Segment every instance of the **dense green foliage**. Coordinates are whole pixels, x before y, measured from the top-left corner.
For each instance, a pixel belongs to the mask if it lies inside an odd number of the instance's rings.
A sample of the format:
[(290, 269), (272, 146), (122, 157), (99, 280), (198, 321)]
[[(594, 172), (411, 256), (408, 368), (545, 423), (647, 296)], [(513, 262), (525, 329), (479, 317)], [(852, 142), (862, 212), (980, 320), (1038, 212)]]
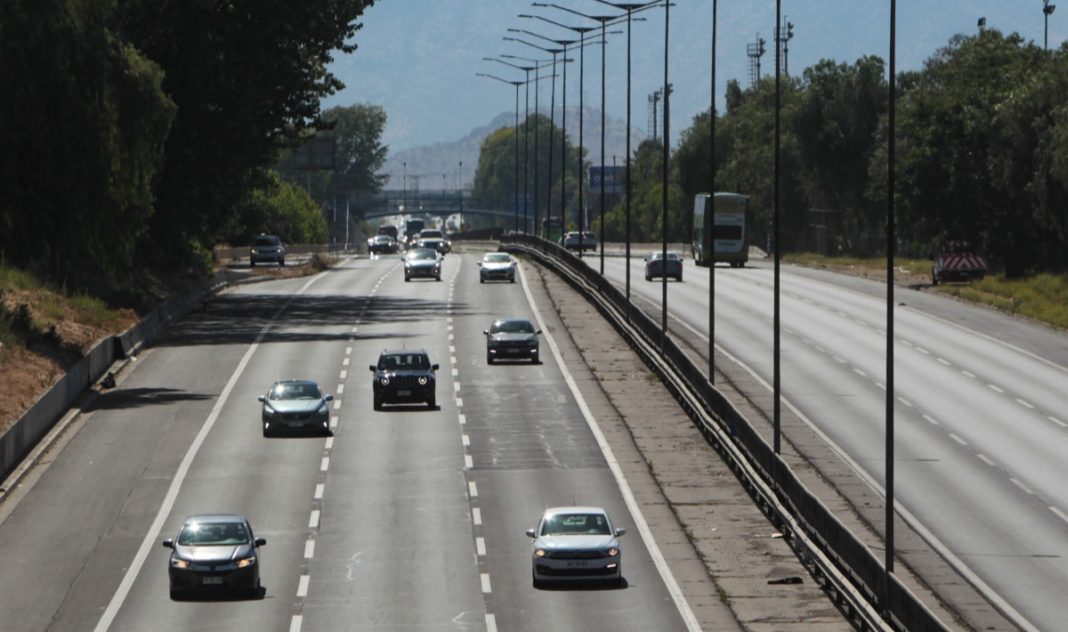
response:
[(235, 220), (235, 232), (227, 241), (233, 244), (246, 245), (253, 235), (261, 232), (278, 235), (286, 243), (299, 244), (324, 243), (328, 240), (327, 225), (320, 207), (304, 189), (299, 186), (281, 179), (277, 173), (271, 173), (267, 185), (255, 189), (236, 207)]
[[(1046, 52), (1017, 36), (986, 30), (975, 36), (957, 36), (928, 60), (923, 69), (899, 75), (896, 126), (897, 160), (895, 203), (901, 255), (928, 256), (940, 240), (967, 239), (998, 268), (1013, 276), (1035, 271), (1068, 269), (1068, 48)], [(888, 88), (883, 60), (868, 56), (851, 65), (823, 61), (805, 70), (800, 78), (781, 78), (780, 204), (783, 250), (813, 250), (818, 227), (830, 237), (821, 247), (831, 253), (869, 255), (885, 252)], [(716, 114), (716, 190), (749, 194), (754, 212), (754, 243), (764, 246), (771, 227), (774, 199), (774, 77), (743, 91), (734, 81), (727, 88), (725, 112)], [(709, 116), (697, 115), (672, 155), (671, 177), (683, 193), (671, 215), (686, 225), (694, 194), (708, 190), (711, 170)], [(641, 178), (642, 149), (635, 158), (635, 240), (659, 239), (658, 227), (642, 214), (661, 212), (642, 201), (659, 198), (660, 180)]]
[[(8, 0), (0, 5), (0, 130), (0, 258), (15, 265), (31, 266), (75, 284), (101, 276), (122, 276), (135, 262), (173, 268), (227, 236), (258, 231), (260, 226), (242, 225), (241, 214), (254, 206), (304, 208), (269, 172), (281, 153), (321, 127), (319, 101), (342, 86), (326, 69), (334, 51), (352, 52), (358, 17), (374, 0), (322, 0), (312, 3), (271, 0)], [(302, 234), (314, 234), (316, 229), (305, 226)]]

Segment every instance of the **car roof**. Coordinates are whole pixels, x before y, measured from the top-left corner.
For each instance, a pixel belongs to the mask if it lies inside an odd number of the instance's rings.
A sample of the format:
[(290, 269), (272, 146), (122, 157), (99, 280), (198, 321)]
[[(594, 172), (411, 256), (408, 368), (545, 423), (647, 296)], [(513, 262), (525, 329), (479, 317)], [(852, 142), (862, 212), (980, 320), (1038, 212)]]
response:
[(519, 322), (531, 323), (530, 319), (518, 317), (507, 317), (505, 318), (498, 318), (494, 320), (494, 323)]
[(201, 523), (226, 523), (230, 522), (235, 523), (239, 523), (248, 522), (244, 515), (236, 514), (228, 514), (218, 513), (216, 514), (201, 514), (188, 516), (183, 523), (183, 525), (196, 522)]
[(430, 355), (423, 349), (410, 349), (384, 349), (379, 355), (396, 355), (417, 354)]
[(563, 506), (557, 507), (547, 508), (543, 515), (547, 517), (548, 516), (564, 514), (585, 514), (598, 513), (606, 515), (608, 514), (603, 508), (592, 506)]
[(298, 385), (313, 385), (318, 386), (318, 383), (313, 380), (295, 380), (280, 380), (275, 382), (272, 386), (282, 384), (291, 385), (289, 384)]

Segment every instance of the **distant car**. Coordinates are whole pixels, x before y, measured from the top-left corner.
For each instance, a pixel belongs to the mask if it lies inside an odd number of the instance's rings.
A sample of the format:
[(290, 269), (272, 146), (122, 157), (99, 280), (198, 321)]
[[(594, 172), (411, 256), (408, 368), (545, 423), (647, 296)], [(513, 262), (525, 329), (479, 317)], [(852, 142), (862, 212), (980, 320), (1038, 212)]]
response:
[(269, 388), (266, 394), (258, 398), (263, 405), (261, 415), (263, 437), (289, 429), (309, 429), (329, 433), (329, 415), (328, 402), (333, 401), (333, 395), (323, 395), (317, 383), (309, 380), (288, 380), (276, 382)]
[(490, 280), (506, 280), (515, 284), (517, 264), (514, 258), (510, 255), (506, 253), (495, 252), (485, 254), (479, 264), (480, 284)]
[(399, 235), (398, 229), (395, 225), (389, 224), (383, 224), (379, 226), (378, 231), (378, 235), (387, 235), (391, 237), (395, 240), (397, 240)]
[(279, 237), (272, 235), (263, 234), (256, 237), (250, 247), (250, 266), (255, 267), (257, 263), (272, 262), (276, 263), (280, 266), (285, 266), (285, 249), (284, 245)]
[(529, 359), (536, 363), (540, 362), (540, 346), (538, 337), (541, 333), (529, 320), (517, 318), (496, 319), (489, 329), (482, 331), (487, 338), (487, 363), (491, 364), (497, 360), (506, 359)]
[(406, 283), (413, 278), (433, 278), (437, 281), (441, 281), (441, 273), (442, 259), (436, 250), (428, 248), (415, 248), (407, 252), (404, 257), (404, 276)]
[(551, 508), (545, 511), (537, 527), (526, 531), (527, 536), (534, 539), (532, 559), (532, 582), (535, 587), (541, 587), (545, 581), (566, 580), (606, 580), (621, 584), (621, 550), (618, 538), (625, 534), (625, 529), (614, 527), (605, 510), (597, 507), (572, 506)]
[(264, 538), (255, 538), (251, 526), (245, 517), (237, 514), (209, 514), (189, 516), (183, 523), (176, 538), (165, 539), (161, 545), (172, 550), (169, 562), (170, 597), (175, 600), (187, 591), (217, 589), (240, 589), (258, 596), (260, 589), (260, 571), (259, 548), (267, 544)]
[(587, 231), (572, 231), (565, 234), (561, 239), (561, 245), (568, 250), (580, 250), (584, 251), (589, 250), (596, 252), (598, 245), (598, 241), (594, 233)]
[(948, 240), (941, 243), (934, 257), (934, 264), (932, 268), (932, 285), (948, 282), (965, 282), (973, 280), (980, 280), (986, 275), (987, 265), (984, 259), (980, 257), (967, 241), (957, 240)]
[[(432, 249), (443, 255), (451, 252), (451, 244), (439, 230), (424, 230), (414, 244), (416, 248), (427, 248)], [(439, 236), (428, 235), (426, 233), (435, 233)]]
[(369, 253), (376, 254), (395, 254), (398, 250), (398, 244), (390, 235), (381, 234), (370, 238), (367, 243)]
[(683, 279), (683, 261), (681, 255), (676, 252), (668, 252), (666, 261), (663, 257), (663, 252), (653, 252), (646, 257), (645, 264), (645, 277), (646, 281), (650, 281), (654, 278), (672, 277), (680, 283)]
[(377, 364), (368, 366), (373, 374), (373, 410), (380, 410), (384, 404), (425, 403), (432, 409), (436, 408), (436, 378), (435, 373), (439, 368), (439, 364), (431, 364), (428, 354), (423, 350), (402, 349), (404, 350), (385, 350), (381, 352)]

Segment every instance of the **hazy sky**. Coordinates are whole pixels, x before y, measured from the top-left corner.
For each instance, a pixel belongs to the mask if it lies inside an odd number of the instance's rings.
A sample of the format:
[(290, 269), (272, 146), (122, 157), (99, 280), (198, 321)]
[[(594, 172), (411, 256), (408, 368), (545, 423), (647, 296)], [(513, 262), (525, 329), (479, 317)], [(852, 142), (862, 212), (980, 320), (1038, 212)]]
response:
[[(482, 59), (507, 54), (535, 58), (550, 57), (535, 48), (502, 40), (508, 28), (523, 28), (554, 39), (572, 39), (574, 33), (542, 21), (516, 17), (522, 13), (535, 13), (570, 26), (591, 26), (597, 24), (557, 9), (532, 7), (530, 0), (378, 0), (363, 16), (355, 54), (339, 56), (330, 68), (348, 87), (325, 102), (325, 107), (363, 102), (383, 105), (389, 117), (384, 142), (395, 150), (461, 138), (473, 128), (485, 124), (502, 111), (514, 112), (514, 87), (474, 75), (478, 72), (491, 73), (510, 80), (523, 80), (524, 72)], [(788, 54), (789, 73), (796, 75), (822, 58), (851, 63), (866, 54), (888, 58), (890, 0), (782, 0), (783, 14), (795, 27)], [(897, 0), (898, 32), (897, 62), (899, 70), (916, 69), (954, 34), (976, 32), (978, 18), (985, 16), (987, 27), (1017, 33), (1042, 46), (1044, 17), (1041, 0)], [(673, 84), (671, 127), (673, 139), (710, 100), (711, 34), (712, 0), (676, 0), (670, 11), (669, 81)], [(768, 49), (762, 60), (762, 75), (773, 75), (775, 10), (774, 0), (718, 0), (717, 95), (721, 106), (725, 83), (734, 78), (744, 87), (749, 84), (748, 44), (763, 36)], [(645, 130), (649, 95), (662, 86), (664, 66), (664, 8), (644, 12), (645, 21), (633, 24), (632, 125)], [(622, 119), (626, 114), (626, 36), (609, 35), (607, 66), (607, 113)], [(586, 48), (585, 92), (587, 107), (600, 105), (600, 54), (598, 45)], [(1049, 47), (1060, 46), (1068, 36), (1068, 9), (1067, 5), (1049, 17)], [(615, 10), (594, 0), (559, 0), (555, 3), (589, 14), (615, 14)], [(579, 71), (577, 62), (568, 67), (568, 108), (578, 105)], [(549, 108), (549, 80), (541, 81), (542, 111)], [(550, 48), (552, 44), (527, 35), (515, 35)], [(557, 82), (557, 108), (562, 96)], [(520, 89), (520, 109), (525, 95)]]

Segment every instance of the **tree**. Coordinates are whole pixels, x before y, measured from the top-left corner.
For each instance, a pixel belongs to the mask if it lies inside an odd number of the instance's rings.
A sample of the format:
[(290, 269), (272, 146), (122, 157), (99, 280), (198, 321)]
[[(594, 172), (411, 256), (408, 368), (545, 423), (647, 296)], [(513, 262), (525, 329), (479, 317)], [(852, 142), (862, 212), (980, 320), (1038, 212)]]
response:
[(319, 206), (300, 186), (284, 181), (276, 172), (271, 172), (266, 186), (251, 192), (237, 208), (236, 227), (227, 241), (234, 244), (246, 244), (256, 234), (264, 232), (279, 235), (285, 243), (324, 243), (328, 238), (327, 225)]

